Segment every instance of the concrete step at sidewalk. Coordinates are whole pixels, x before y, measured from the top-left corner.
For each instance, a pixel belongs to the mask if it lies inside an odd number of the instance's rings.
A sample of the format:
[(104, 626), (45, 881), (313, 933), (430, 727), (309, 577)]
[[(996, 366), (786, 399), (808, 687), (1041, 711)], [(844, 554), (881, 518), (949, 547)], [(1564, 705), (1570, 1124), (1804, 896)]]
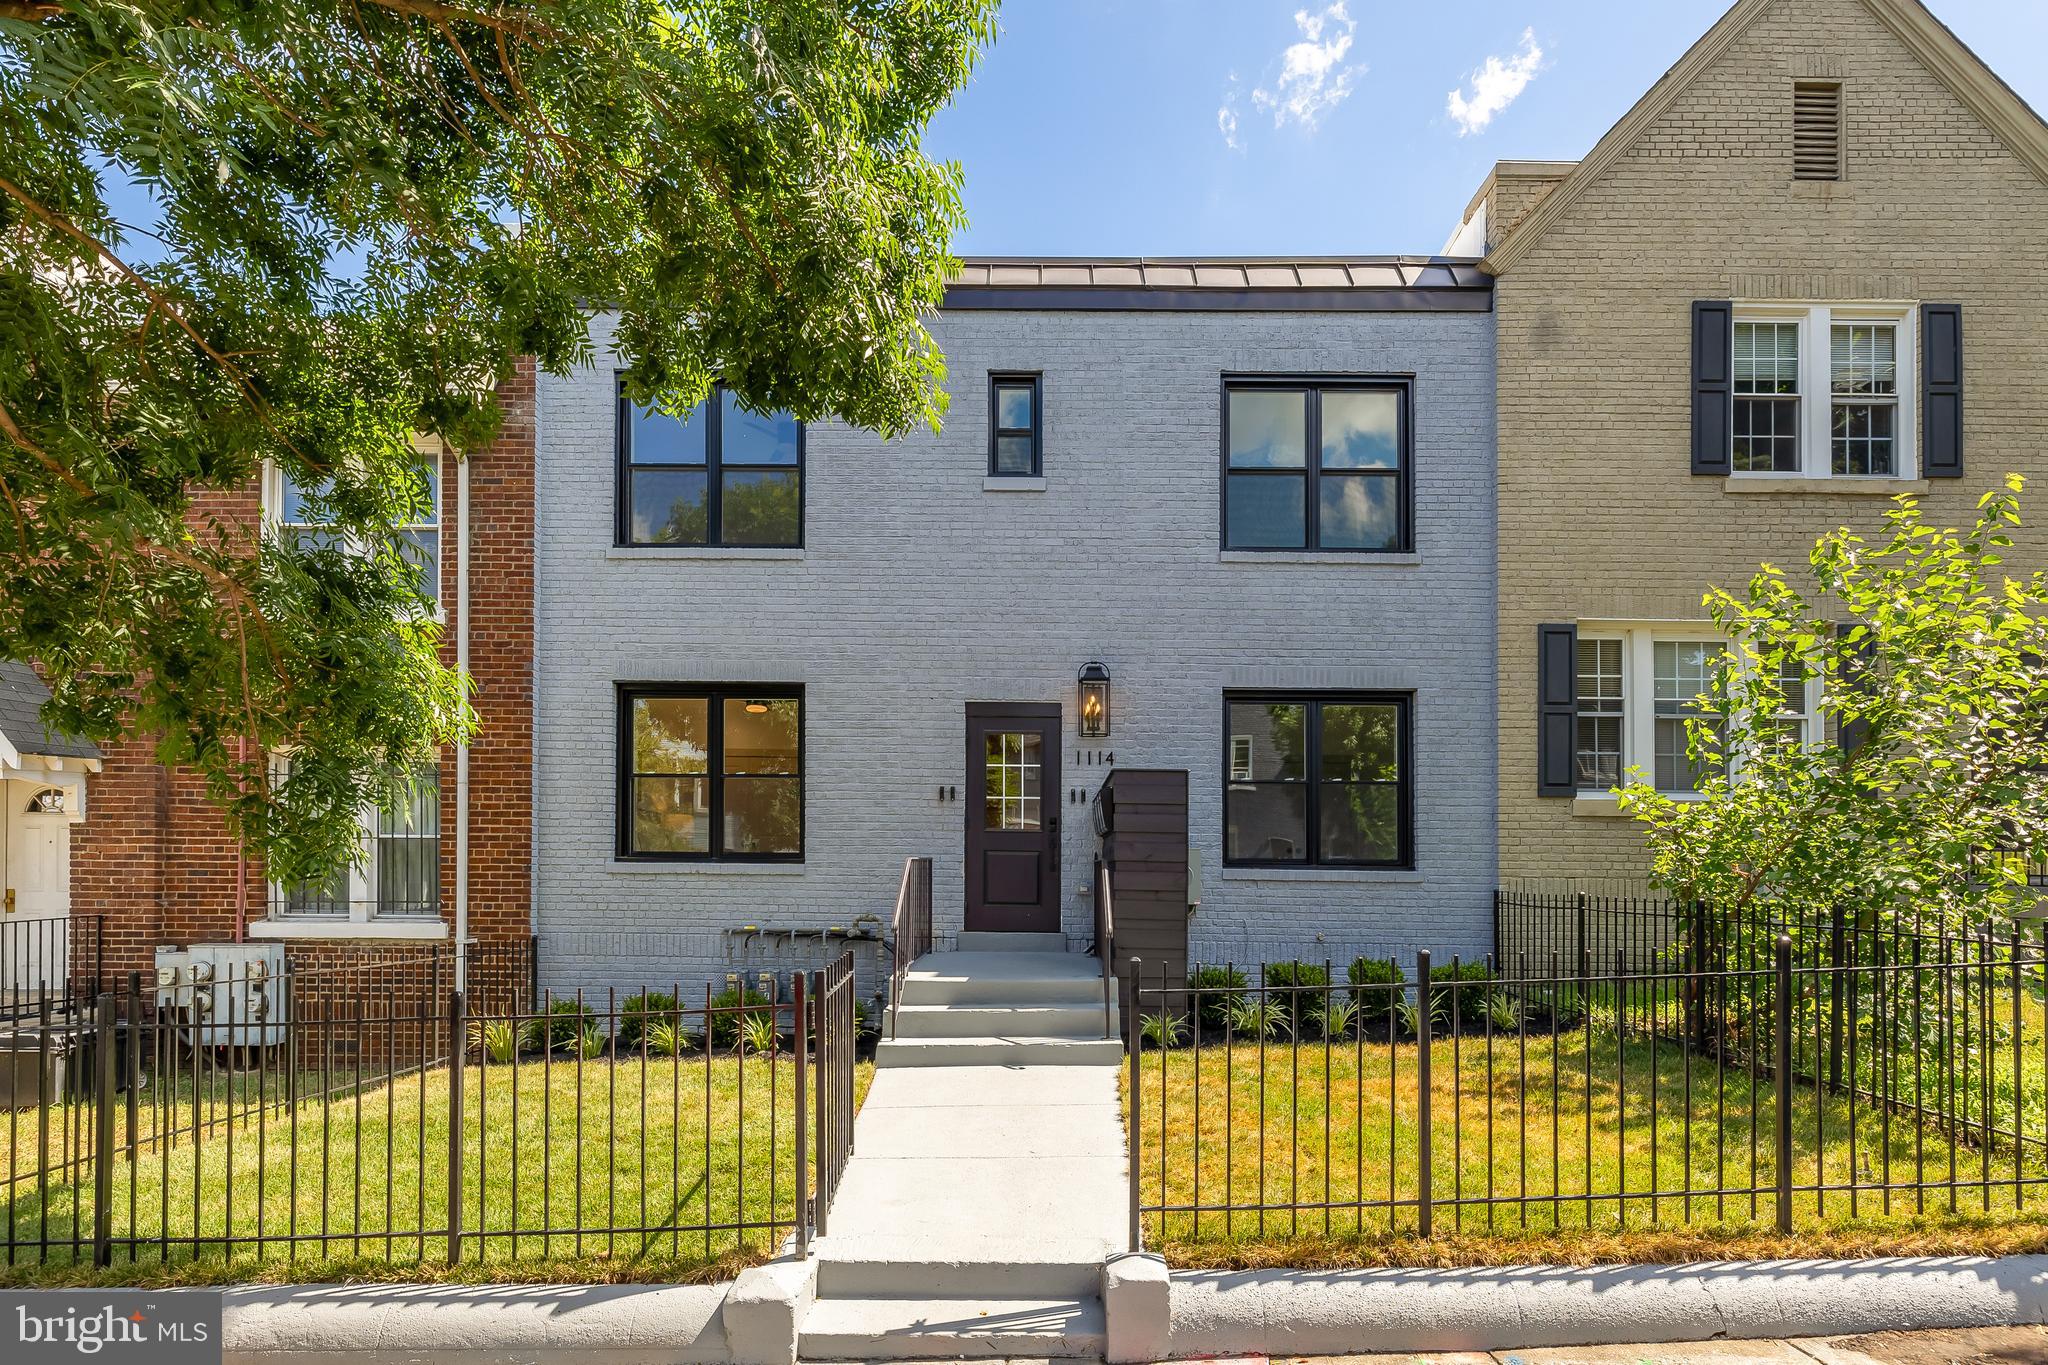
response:
[(1019, 1036), (908, 1038), (882, 1039), (876, 1050), (877, 1067), (926, 1067), (1117, 1066), (1123, 1059), (1123, 1044), (1115, 1038)]
[[(1074, 1005), (1101, 1008), (1105, 994), (1099, 975), (920, 975), (913, 972), (904, 982), (901, 999), (902, 1006), (1017, 1004)], [(1019, 954), (1011, 956), (1021, 959), (1027, 955)]]
[(902, 1247), (869, 1255), (819, 1257), (817, 1291), (820, 1299), (882, 1299), (918, 1296), (956, 1300), (1016, 1298), (1077, 1299), (1100, 1292), (1102, 1258), (1088, 1260), (1053, 1249), (1040, 1256), (1027, 1251), (997, 1251), (986, 1259), (940, 1251), (925, 1255)]
[(1106, 1325), (1100, 1299), (1094, 1298), (1043, 1298), (932, 1299), (898, 1298), (819, 1299), (805, 1317), (799, 1345), (800, 1357), (816, 1361), (1101, 1357), (1106, 1347)]
[(977, 1038), (1026, 1036), (1084, 1039), (1116, 1038), (1117, 1010), (1110, 1010), (1110, 1027), (1105, 1031), (1104, 1011), (1100, 1001), (1080, 1004), (1045, 1004), (1029, 1003), (904, 1005), (896, 1012), (893, 1027), (896, 1039)]

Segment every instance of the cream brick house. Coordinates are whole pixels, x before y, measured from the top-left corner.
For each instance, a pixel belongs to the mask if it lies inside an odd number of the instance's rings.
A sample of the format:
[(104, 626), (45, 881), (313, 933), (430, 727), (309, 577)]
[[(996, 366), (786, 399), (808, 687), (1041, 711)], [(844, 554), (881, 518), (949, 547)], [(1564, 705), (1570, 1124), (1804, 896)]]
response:
[[(1681, 715), (1713, 638), (1701, 600), (1709, 584), (1739, 587), (1763, 560), (1802, 565), (1816, 535), (1836, 525), (1875, 526), (1893, 494), (1913, 492), (1940, 522), (1966, 523), (1980, 493), (2011, 471), (2048, 474), (2040, 433), (2048, 426), (2048, 127), (1917, 0), (1740, 0), (1579, 163), (1504, 162), (1481, 188), (1449, 251), (1481, 251), (1497, 281), (1500, 840), (1503, 878), (1637, 877), (1647, 868), (1640, 835), (1609, 794), (1617, 774), (1636, 768), (1672, 790), (1688, 787)], [(1824, 705), (1814, 695), (1794, 698), (1816, 743), (1826, 741)], [(2024, 558), (2040, 564), (2048, 536), (2023, 531)]]

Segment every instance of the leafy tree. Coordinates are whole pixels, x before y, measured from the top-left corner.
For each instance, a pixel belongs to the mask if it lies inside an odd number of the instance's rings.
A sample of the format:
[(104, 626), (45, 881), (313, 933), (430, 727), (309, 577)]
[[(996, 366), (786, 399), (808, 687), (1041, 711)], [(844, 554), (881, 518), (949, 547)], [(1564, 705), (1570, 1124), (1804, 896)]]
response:
[[(392, 793), (392, 777), (473, 725), (464, 680), (438, 661), (439, 632), (396, 531), (423, 511), (430, 493), (416, 434), (468, 450), (491, 438), (499, 416), (493, 388), (522, 354), (552, 374), (599, 361), (586, 332), (593, 300), (613, 309), (627, 395), (681, 413), (721, 377), (747, 408), (843, 418), (890, 434), (940, 416), (942, 360), (919, 319), (940, 301), (960, 212), (957, 169), (925, 159), (918, 140), (992, 33), (995, 0), (205, 0), (0, 0), (0, 601), (0, 657), (39, 661), (54, 691), (48, 722), (97, 739), (154, 735), (163, 761), (191, 765), (281, 879), (317, 876), (356, 855), (355, 811)], [(268, 463), (303, 489), (322, 534), (286, 539), (230, 514), (220, 491), (246, 489)], [(265, 752), (295, 750), (287, 780), (266, 782)], [(148, 206), (123, 217), (124, 186)]]
[[(1625, 806), (1648, 828), (1655, 880), (1681, 897), (1703, 899), (1724, 914), (1775, 913), (1822, 915), (1838, 905), (1889, 923), (1918, 918), (1930, 928), (1959, 932), (2005, 922), (2039, 898), (2026, 884), (2025, 868), (2048, 850), (2048, 574), (2015, 575), (2002, 566), (2020, 518), (2020, 477), (1982, 497), (1973, 526), (1963, 531), (1927, 525), (1914, 498), (1897, 498), (1874, 540), (1843, 528), (1821, 536), (1810, 556), (1811, 588), (1801, 589), (1776, 566), (1764, 564), (1741, 597), (1716, 589), (1705, 601), (1731, 646), (1687, 728), (1691, 758), (1703, 776), (1699, 801), (1666, 796), (1638, 778), (1620, 792)], [(1794, 742), (1787, 731), (1786, 679), (1820, 680), (1823, 713), (1837, 733)]]

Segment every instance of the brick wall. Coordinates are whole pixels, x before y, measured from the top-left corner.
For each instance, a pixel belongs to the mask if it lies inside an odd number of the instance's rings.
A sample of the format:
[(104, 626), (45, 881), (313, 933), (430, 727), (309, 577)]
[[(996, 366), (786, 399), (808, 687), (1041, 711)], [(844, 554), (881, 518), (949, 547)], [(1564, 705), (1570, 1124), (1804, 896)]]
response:
[[(471, 751), (471, 927), (474, 938), (502, 941), (526, 935), (530, 910), (533, 461), (533, 370), (529, 360), (522, 363), (500, 392), (507, 416), (497, 442), (471, 454), (472, 598), (471, 667), (481, 725)], [(152, 741), (137, 738), (106, 748), (103, 771), (89, 777), (85, 820), (72, 830), (71, 904), (74, 915), (105, 915), (109, 968), (116, 973), (149, 968), (158, 944), (227, 940), (234, 936), (238, 896), (251, 923), (266, 915), (267, 889), (260, 860), (246, 860), (196, 774), (157, 764)], [(442, 593), (450, 618), (442, 657), (455, 662), (455, 468), (449, 460), (443, 497)], [(453, 918), (455, 766), (452, 747), (441, 760), (441, 875), (444, 918)], [(245, 490), (209, 493), (195, 503), (195, 517), (218, 517), (253, 535), (261, 520), (261, 490), (253, 484)], [(338, 957), (334, 946), (295, 941), (291, 952), (309, 963)]]
[[(537, 542), (539, 907), (544, 981), (558, 989), (817, 964), (821, 948), (723, 933), (738, 926), (823, 927), (890, 913), (905, 856), (933, 855), (936, 928), (943, 937), (962, 927), (964, 801), (939, 801), (940, 786), (962, 787), (965, 702), (1058, 702), (1066, 713), (1063, 786), (1092, 794), (1115, 764), (1191, 770), (1191, 838), (1202, 859), (1202, 903), (1191, 924), (1195, 952), (1211, 959), (1485, 950), (1494, 877), (1492, 795), (1492, 337), (1488, 314), (958, 313), (935, 320), (952, 379), (946, 429), (888, 441), (833, 423), (809, 431), (804, 551), (767, 553), (613, 550), (615, 395), (610, 363), (540, 383), (538, 463), (547, 496)], [(1227, 558), (1219, 553), (1219, 383), (1223, 372), (1407, 373), (1415, 375), (1416, 557), (1412, 563)], [(1416, 692), (1416, 873), (1250, 872), (1221, 867), (1222, 695), (1227, 687), (1394, 688)], [(659, 680), (794, 682), (806, 686), (806, 857), (800, 866), (642, 864), (615, 860), (615, 682)], [(1044, 371), (1044, 491), (986, 491), (987, 374), (993, 369)], [(1093, 921), (1086, 888), (1094, 841), (1085, 806), (1061, 806), (1064, 932), (1085, 944)], [(1113, 735), (1084, 745), (1073, 733), (1076, 669), (1097, 658), (1113, 670)]]
[[(2048, 189), (1858, 0), (1778, 0), (1709, 67), (1498, 284), (1500, 479), (1500, 827), (1503, 876), (1639, 876), (1648, 866), (1632, 823), (1574, 814), (1574, 801), (1535, 796), (1536, 625), (1588, 619), (1702, 620), (1707, 585), (1740, 587), (1763, 559), (1798, 569), (1818, 534), (1838, 524), (1873, 529), (1886, 506), (1882, 496), (1737, 493), (1729, 480), (1689, 475), (1689, 306), (1701, 298), (1883, 299), (1961, 302), (1966, 336), (1966, 477), (1920, 488), (1930, 519), (1965, 524), (1980, 493), (2014, 469), (2036, 476), (2030, 502), (2044, 497), (2047, 339), (2039, 324), (2048, 296)], [(1814, 74), (1843, 80), (1848, 175), (1839, 183), (1794, 183), (1790, 177), (1791, 82)], [(2048, 549), (2038, 505), (2015, 566), (2040, 567)]]

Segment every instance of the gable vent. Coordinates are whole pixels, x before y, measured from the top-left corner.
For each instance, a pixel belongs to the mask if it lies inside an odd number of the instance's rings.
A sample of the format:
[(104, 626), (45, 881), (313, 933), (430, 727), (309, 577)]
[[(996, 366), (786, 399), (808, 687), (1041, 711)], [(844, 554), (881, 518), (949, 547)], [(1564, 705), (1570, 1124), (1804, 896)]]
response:
[(1834, 181), (1842, 178), (1842, 135), (1841, 122), (1842, 88), (1838, 82), (1796, 82), (1794, 87), (1793, 134), (1793, 173), (1796, 180)]

